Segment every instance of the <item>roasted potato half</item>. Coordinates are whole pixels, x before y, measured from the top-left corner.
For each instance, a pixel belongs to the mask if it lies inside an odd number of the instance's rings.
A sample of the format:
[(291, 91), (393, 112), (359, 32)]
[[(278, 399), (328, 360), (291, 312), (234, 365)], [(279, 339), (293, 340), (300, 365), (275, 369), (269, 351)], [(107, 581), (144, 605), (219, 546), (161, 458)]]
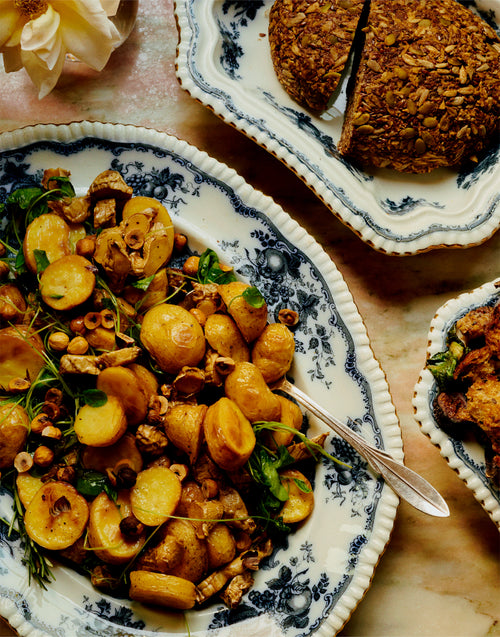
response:
[(19, 325), (14, 327), (13, 326), (0, 329), (0, 387), (7, 388), (11, 380), (18, 378), (27, 379), (32, 382), (36, 379), (38, 375), (45, 363), (43, 356), (45, 351), (43, 343), (39, 335), (32, 331), (26, 326)]
[(87, 529), (88, 541), (97, 556), (106, 563), (113, 564), (123, 564), (129, 562), (140, 550), (145, 542), (146, 536), (144, 532), (134, 539), (128, 538), (121, 533), (120, 522), (132, 513), (130, 501), (130, 495), (128, 490), (123, 490), (118, 493), (116, 504), (104, 491), (92, 501), (90, 506), (88, 527)]
[(115, 396), (108, 396), (105, 404), (98, 406), (85, 405), (81, 407), (76, 416), (74, 424), (74, 430), (80, 443), (92, 447), (106, 447), (112, 445), (118, 441), (127, 430), (127, 423), (125, 410), (120, 400)]
[(28, 225), (23, 243), (23, 252), (26, 265), (32, 273), (37, 273), (36, 251), (44, 251), (50, 264), (62, 257), (70, 254), (70, 227), (59, 215), (52, 213), (46, 213), (37, 217)]
[(280, 473), (280, 478), (285, 485), (289, 492), (289, 496), (280, 513), (285, 524), (297, 523), (303, 520), (309, 516), (313, 510), (314, 506), (314, 493), (310, 481), (299, 471), (295, 469), (286, 469)]
[(172, 575), (139, 570), (130, 572), (130, 585), (129, 594), (131, 599), (145, 603), (163, 606), (183, 610), (192, 609), (196, 601), (196, 586), (191, 582), (183, 578)]
[(181, 496), (181, 483), (177, 475), (166, 466), (154, 466), (141, 471), (137, 476), (136, 484), (131, 488), (131, 504), (133, 513), (137, 519), (147, 526), (157, 526), (164, 523), (173, 514)]
[(31, 500), (25, 512), (24, 520), (26, 531), (33, 541), (45, 548), (52, 550), (59, 550), (67, 548), (77, 541), (86, 528), (89, 515), (89, 508), (87, 502), (70, 483), (59, 481), (51, 481), (45, 483), (35, 494)]
[(40, 291), (43, 301), (53, 309), (61, 311), (71, 310), (89, 299), (95, 287), (95, 280), (94, 267), (90, 261), (79, 255), (64, 256), (49, 264), (40, 277)]

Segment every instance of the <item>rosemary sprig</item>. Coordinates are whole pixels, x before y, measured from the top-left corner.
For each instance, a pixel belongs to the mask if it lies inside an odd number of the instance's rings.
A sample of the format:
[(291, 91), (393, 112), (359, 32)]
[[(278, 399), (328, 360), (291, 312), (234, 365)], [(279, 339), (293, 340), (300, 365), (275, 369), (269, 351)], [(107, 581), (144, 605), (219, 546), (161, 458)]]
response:
[(21, 562), (28, 568), (28, 584), (31, 584), (32, 579), (36, 581), (40, 587), (46, 590), (47, 586), (54, 578), (52, 571), (53, 564), (44, 553), (42, 549), (29, 537), (25, 528), (22, 504), (17, 491), (14, 487), (13, 492), (14, 499), (13, 508), (13, 516), (9, 530), (9, 536), (12, 529), (17, 528), (24, 546), (24, 555)]

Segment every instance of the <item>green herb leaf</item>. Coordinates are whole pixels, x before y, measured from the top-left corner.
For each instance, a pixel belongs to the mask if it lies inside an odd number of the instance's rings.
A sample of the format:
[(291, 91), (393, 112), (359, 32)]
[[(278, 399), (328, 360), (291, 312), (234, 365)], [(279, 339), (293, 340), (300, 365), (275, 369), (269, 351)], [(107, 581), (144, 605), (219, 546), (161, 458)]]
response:
[[(49, 179), (47, 184), (50, 188), (51, 198), (57, 199), (68, 198), (73, 198), (76, 194), (72, 184), (67, 176), (54, 176)], [(54, 188), (54, 182), (57, 186), (57, 188)]]
[(37, 268), (37, 274), (42, 273), (50, 263), (45, 250), (34, 249), (34, 255)]
[(132, 282), (132, 286), (143, 291), (147, 291), (147, 290), (155, 275), (154, 274), (150, 276), (142, 279), (140, 279)]
[(450, 387), (454, 381), (454, 372), (457, 365), (464, 352), (464, 348), (463, 344), (456, 341), (452, 341), (447, 350), (438, 353), (428, 359), (426, 363), (426, 367), (433, 375), (440, 390), (444, 390)]
[(92, 389), (85, 389), (81, 394), (84, 403), (92, 407), (101, 407), (107, 403), (107, 397), (106, 393), (100, 390), (90, 388)]
[(76, 489), (85, 497), (95, 497), (110, 487), (108, 479), (106, 475), (93, 470), (83, 471), (78, 477), (76, 483)]
[(236, 276), (233, 271), (234, 270), (226, 271), (222, 270), (218, 256), (213, 250), (207, 248), (200, 257), (197, 274), (198, 281), (203, 284), (210, 283), (225, 284), (236, 280)]
[(302, 480), (297, 478), (294, 478), (294, 482), (299, 489), (300, 490), (305, 493), (309, 493), (313, 490)]
[(242, 295), (246, 302), (252, 307), (259, 309), (265, 305), (265, 300), (261, 293), (257, 288), (253, 286), (248, 288), (243, 291)]
[(40, 196), (44, 194), (44, 190), (39, 187), (26, 187), (24, 188), (16, 189), (9, 195), (6, 201), (7, 204), (14, 204), (26, 212)]
[(17, 253), (16, 258), (14, 263), (14, 267), (17, 273), (21, 274), (27, 271), (24, 254), (22, 249), (19, 249)]

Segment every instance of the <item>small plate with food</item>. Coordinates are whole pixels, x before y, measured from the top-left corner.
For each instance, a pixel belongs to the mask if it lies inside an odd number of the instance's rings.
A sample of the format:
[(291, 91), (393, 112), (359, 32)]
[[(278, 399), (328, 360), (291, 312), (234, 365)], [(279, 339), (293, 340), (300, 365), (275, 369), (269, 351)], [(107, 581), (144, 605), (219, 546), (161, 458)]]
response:
[(353, 449), (295, 403), (270, 388), (283, 374), (376, 446), (402, 459), (401, 433), (384, 375), (373, 356), (364, 326), (341, 275), (319, 245), (278, 206), (231, 170), (181, 140), (156, 131), (128, 126), (83, 122), (66, 125), (39, 125), (0, 135), (1, 266), (0, 307), (0, 614), (22, 635), (78, 634), (83, 635), (210, 635), (295, 636), (304, 634), (331, 635), (339, 631), (365, 593), (390, 536), (398, 504), (396, 495)]
[(500, 335), (500, 280), (496, 280), (450, 300), (438, 309), (430, 327), (426, 366), (421, 373), (415, 388), (413, 403), (416, 418), (422, 430), (440, 450), (441, 454), (473, 493), (494, 522), (500, 527), (500, 448), (498, 442), (500, 381), (498, 368)]
[(437, 3), (409, 2), (345, 0), (261, 0), (250, 2), (176, 0), (175, 6), (179, 35), (176, 66), (179, 83), (188, 93), (282, 161), (306, 183), (331, 211), (366, 243), (387, 254), (408, 255), (439, 247), (466, 247), (486, 241), (500, 225), (498, 183), (500, 179), (498, 128), (500, 109), (500, 42), (498, 38), (500, 11), (498, 2), (482, 0), (460, 4), (454, 0), (441, 0)]

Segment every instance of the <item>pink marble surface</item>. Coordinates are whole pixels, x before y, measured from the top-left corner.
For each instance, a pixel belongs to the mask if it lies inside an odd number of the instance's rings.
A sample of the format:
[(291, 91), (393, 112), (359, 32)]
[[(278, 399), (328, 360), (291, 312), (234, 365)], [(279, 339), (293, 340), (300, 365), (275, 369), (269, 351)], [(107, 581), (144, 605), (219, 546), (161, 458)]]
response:
[[(181, 90), (175, 76), (175, 53), (177, 37), (172, 0), (141, 0), (135, 31), (100, 74), (70, 63), (55, 90), (40, 102), (24, 71), (6, 75), (0, 63), (0, 132), (38, 123), (66, 123), (83, 119), (141, 125), (179, 136), (235, 169), (254, 187), (271, 196), (321, 244), (344, 276), (366, 325), (374, 353), (385, 371), (401, 425), (407, 464), (428, 479), (447, 500), (452, 515), (445, 520), (424, 515), (404, 503), (400, 505), (391, 541), (377, 568), (370, 589), (340, 634), (344, 637), (492, 637), (500, 635), (500, 550), (498, 529), (429, 440), (418, 430), (411, 403), (413, 388), (425, 359), (428, 326), (435, 312), (445, 300), (499, 276), (500, 232), (480, 246), (462, 250), (438, 250), (410, 257), (391, 257), (375, 252), (340, 223), (298, 178), (268, 153), (223, 122)], [(0, 636), (16, 634), (0, 623)]]

